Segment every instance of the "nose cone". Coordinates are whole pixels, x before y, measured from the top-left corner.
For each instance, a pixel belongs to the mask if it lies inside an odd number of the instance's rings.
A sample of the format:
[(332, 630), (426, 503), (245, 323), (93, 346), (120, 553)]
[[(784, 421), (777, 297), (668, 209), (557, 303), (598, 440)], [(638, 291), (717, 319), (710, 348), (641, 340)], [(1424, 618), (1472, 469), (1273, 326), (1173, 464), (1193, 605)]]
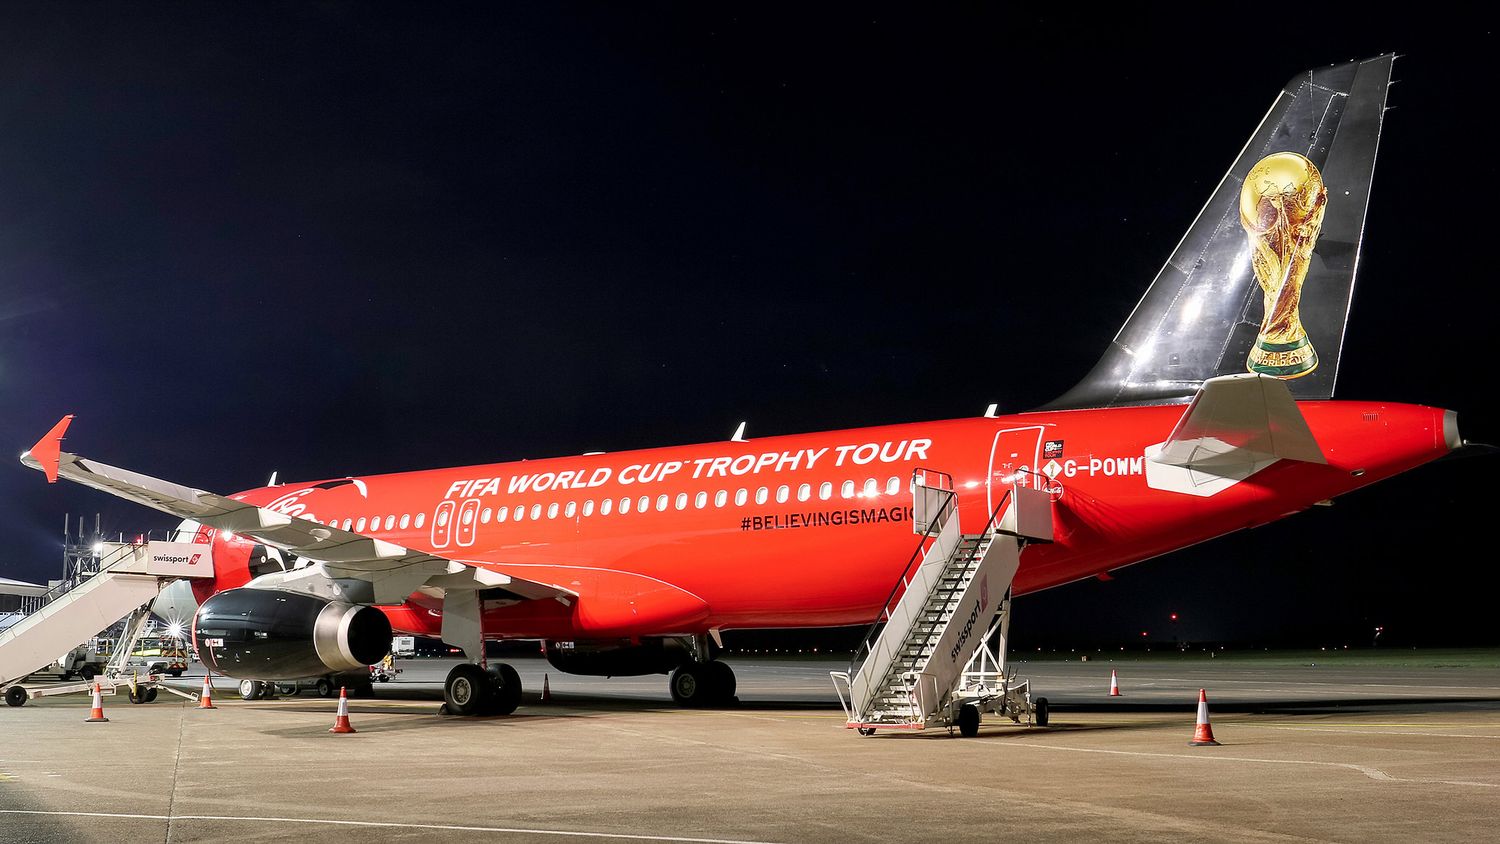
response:
[(152, 606), (152, 613), (168, 624), (176, 623), (188, 626), (199, 608), (193, 593), (190, 580), (176, 580), (159, 593)]
[(1456, 412), (1451, 410), (1445, 410), (1443, 416), (1443, 432), (1445, 443), (1451, 452), (1464, 446), (1464, 442), (1460, 433), (1458, 425), (1458, 416)]

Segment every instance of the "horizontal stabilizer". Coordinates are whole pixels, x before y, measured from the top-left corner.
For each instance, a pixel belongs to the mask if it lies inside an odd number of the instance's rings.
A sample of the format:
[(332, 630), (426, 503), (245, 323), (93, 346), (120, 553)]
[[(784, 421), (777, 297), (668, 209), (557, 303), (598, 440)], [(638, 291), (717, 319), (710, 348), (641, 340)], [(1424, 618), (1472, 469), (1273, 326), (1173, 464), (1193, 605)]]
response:
[(1149, 456), (1155, 463), (1202, 469), (1236, 466), (1279, 458), (1321, 464), (1327, 462), (1289, 390), (1286, 382), (1267, 375), (1247, 373), (1212, 378), (1205, 382), (1158, 453)]

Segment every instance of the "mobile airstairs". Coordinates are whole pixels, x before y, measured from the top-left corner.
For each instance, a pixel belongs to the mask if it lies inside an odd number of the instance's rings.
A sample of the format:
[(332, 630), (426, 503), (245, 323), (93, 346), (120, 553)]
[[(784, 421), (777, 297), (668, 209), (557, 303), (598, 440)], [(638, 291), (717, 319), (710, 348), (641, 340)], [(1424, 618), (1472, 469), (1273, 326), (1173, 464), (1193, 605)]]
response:
[[(198, 696), (163, 686), (159, 675), (127, 673), (126, 665), (149, 618), (150, 604), (167, 584), (182, 578), (212, 578), (214, 571), (210, 545), (184, 541), (142, 541), (137, 543), (103, 542), (97, 548), (99, 564), (94, 574), (63, 582), (45, 594), (22, 602), (25, 617), (0, 633), (0, 685), (6, 704), (19, 707), (32, 697), (87, 691), (97, 683), (102, 693), (111, 694), (124, 687), (134, 703), (154, 699), (158, 687), (193, 700)], [(60, 685), (22, 685), (29, 675), (40, 672), (74, 647), (129, 615), (125, 629), (103, 674), (94, 679), (85, 675), (86, 682)]]
[(964, 736), (976, 735), (983, 712), (1043, 726), (1047, 723), (1046, 699), (1031, 697), (1028, 683), (1007, 672), (1005, 659), (1010, 609), (1010, 587), (1026, 544), (1053, 540), (1052, 502), (1061, 490), (1045, 476), (1016, 472), (991, 488), (1001, 497), (977, 534), (961, 534), (953, 479), (945, 474), (919, 468), (913, 475), (913, 528), (923, 538), (847, 672), (830, 672), (849, 726), (868, 736), (878, 729), (921, 730), (930, 726), (957, 727)]

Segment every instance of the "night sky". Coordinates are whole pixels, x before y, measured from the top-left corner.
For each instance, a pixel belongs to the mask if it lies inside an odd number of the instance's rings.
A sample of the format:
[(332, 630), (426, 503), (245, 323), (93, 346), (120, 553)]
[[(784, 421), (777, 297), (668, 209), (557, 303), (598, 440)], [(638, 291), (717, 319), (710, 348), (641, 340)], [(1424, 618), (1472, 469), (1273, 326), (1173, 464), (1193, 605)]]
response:
[[(0, 447), (0, 575), (35, 580), (59, 576), (62, 514), (102, 512), (106, 529), (132, 533), (176, 520), (70, 484), (49, 485), (13, 460), (65, 412), (77, 414), (65, 449), (219, 493), (293, 480), (726, 439), (741, 418), (752, 436), (975, 415), (991, 402), (1016, 412), (1051, 400), (1084, 374), (1114, 334), (1286, 80), (1307, 67), (1399, 51), (1337, 395), (1453, 407), (1469, 437), (1494, 442), (1496, 153), (1489, 123), (1497, 81), (1491, 19), (1443, 19), (1424, 33), (1402, 19), (1363, 27), (1309, 12), (1259, 25), (1245, 8), (1228, 20), (1025, 16), (1010, 12), (766, 10), (760, 4), (602, 5), (89, 4), (0, 7)], [(1292, 519), (1018, 602), (1015, 632), (1024, 646), (1111, 645), (1140, 639), (1360, 646), (1379, 623), (1389, 643), (1500, 644), (1492, 485), (1500, 457), (1444, 461)]]

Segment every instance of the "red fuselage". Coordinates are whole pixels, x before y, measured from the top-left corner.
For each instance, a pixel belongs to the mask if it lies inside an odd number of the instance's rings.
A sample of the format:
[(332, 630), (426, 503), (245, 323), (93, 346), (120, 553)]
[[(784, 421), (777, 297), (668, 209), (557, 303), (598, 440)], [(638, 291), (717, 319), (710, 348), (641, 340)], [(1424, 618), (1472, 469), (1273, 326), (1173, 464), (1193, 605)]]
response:
[[(1013, 588), (1018, 595), (1082, 579), (1244, 528), (1258, 526), (1434, 459), (1448, 451), (1442, 410), (1410, 405), (1326, 400), (1298, 404), (1328, 464), (1280, 461), (1210, 496), (1194, 495), (1148, 486), (1144, 449), (1164, 440), (1184, 411), (1182, 405), (1035, 413), (911, 424), (373, 476), (323, 489), (310, 482), (250, 490), (234, 498), (579, 593), (574, 603), (545, 600), (487, 605), (483, 623), (487, 637), (573, 639), (701, 633), (713, 628), (806, 627), (867, 623), (876, 617), (918, 544), (910, 523), (912, 470), (923, 467), (952, 475), (965, 532), (980, 530), (1010, 477), (1030, 484), (1044, 472), (1063, 488), (1054, 505), (1056, 542), (1026, 548)], [(437, 635), (442, 601), (418, 591), (403, 606), (383, 608), (402, 632)], [(241, 585), (244, 579), (226, 570), (214, 589)]]

